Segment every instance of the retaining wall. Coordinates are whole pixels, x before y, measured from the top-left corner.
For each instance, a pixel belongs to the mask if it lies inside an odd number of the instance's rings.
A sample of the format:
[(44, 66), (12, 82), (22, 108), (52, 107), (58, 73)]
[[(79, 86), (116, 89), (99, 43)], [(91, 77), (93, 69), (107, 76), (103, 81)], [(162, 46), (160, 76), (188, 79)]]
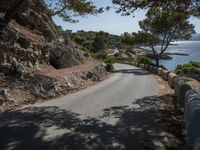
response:
[(154, 66), (150, 65), (139, 64), (132, 64), (138, 66), (161, 77), (166, 81), (168, 81), (169, 86), (173, 89), (174, 89), (177, 99), (177, 104), (183, 108), (186, 125), (187, 139), (187, 145), (186, 149), (189, 150), (200, 150), (200, 94), (191, 88), (191, 87), (188, 83), (189, 79), (185, 77), (181, 77), (176, 75), (176, 74), (163, 69), (164, 68), (158, 68)]
[(175, 81), (178, 76), (174, 73), (170, 72), (168, 76), (168, 83), (171, 88), (174, 89), (175, 83)]

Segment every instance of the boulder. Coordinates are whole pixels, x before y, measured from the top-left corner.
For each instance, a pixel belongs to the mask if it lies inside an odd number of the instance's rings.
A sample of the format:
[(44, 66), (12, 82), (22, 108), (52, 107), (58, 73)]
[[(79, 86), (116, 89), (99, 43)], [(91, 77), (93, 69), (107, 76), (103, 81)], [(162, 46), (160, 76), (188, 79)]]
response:
[(153, 72), (153, 68), (152, 64), (149, 68), (149, 71), (152, 72)]
[(159, 66), (157, 73), (159, 76), (163, 76), (162, 75), (163, 68), (160, 68)]
[(12, 64), (3, 64), (5, 65), (0, 65), (0, 73), (1, 73), (5, 75), (9, 75), (13, 74), (13, 69), (11, 65)]
[(17, 42), (19, 43), (22, 48), (26, 49), (30, 47), (30, 41), (27, 39), (21, 36), (20, 36)]
[(145, 65), (143, 64), (139, 64), (139, 65), (140, 68), (144, 68)]
[(157, 75), (158, 70), (159, 69), (155, 66), (153, 66), (153, 73), (156, 73)]
[(88, 72), (86, 76), (87, 78), (92, 80), (95, 81), (99, 81), (100, 77), (95, 73), (93, 72)]
[(193, 90), (189, 90), (186, 94), (185, 99), (186, 99), (185, 104), (185, 118), (186, 122), (187, 138), (187, 144), (188, 150), (198, 150), (200, 149), (195, 149), (200, 146), (199, 144), (200, 132), (199, 128), (200, 126), (200, 119), (199, 121), (200, 115), (200, 94)]
[(145, 64), (144, 68), (145, 70), (149, 70), (150, 65), (146, 64)]
[(25, 75), (25, 71), (23, 70), (25, 70), (23, 65), (19, 63), (16, 59), (12, 59), (14, 60), (11, 62), (12, 71), (12, 75), (13, 75), (19, 78), (23, 77)]
[(72, 46), (65, 46), (65, 48), (63, 44), (63, 47), (59, 46), (55, 47), (52, 51), (51, 49), (50, 58), (50, 64), (56, 68), (56, 69), (60, 69), (75, 66), (73, 65), (78, 65), (83, 63), (84, 61), (84, 57), (81, 52), (77, 49), (76, 49)]
[[(48, 97), (48, 94), (52, 94), (51, 91), (55, 92), (54, 88), (56, 87), (57, 80), (53, 78), (41, 75), (33, 75), (35, 76), (30, 76), (28, 77), (24, 80), (25, 88), (29, 89), (33, 89), (31, 91), (34, 96), (39, 97), (45, 98)], [(54, 92), (53, 94), (55, 94)]]
[(2, 98), (5, 100), (9, 99), (10, 96), (8, 90), (6, 89), (2, 89), (4, 90), (0, 90), (0, 95), (2, 95)]
[(180, 106), (184, 106), (185, 102), (185, 96), (186, 92), (190, 90), (191, 88), (190, 84), (189, 86), (187, 82), (189, 81), (187, 78), (183, 77), (177, 77), (175, 80), (175, 93), (177, 97), (177, 102)]
[(171, 73), (167, 70), (162, 70), (162, 77), (166, 82), (168, 79), (168, 74)]
[[(8, 46), (13, 46), (18, 39), (19, 38), (17, 32), (13, 29), (7, 26), (7, 27), (0, 31), (1, 32), (0, 37), (0, 43), (3, 43), (7, 45)], [(0, 47), (1, 50), (3, 48), (1, 47)]]
[(168, 76), (168, 83), (171, 88), (174, 89), (175, 84), (175, 80), (177, 77), (178, 76), (174, 73), (170, 72)]

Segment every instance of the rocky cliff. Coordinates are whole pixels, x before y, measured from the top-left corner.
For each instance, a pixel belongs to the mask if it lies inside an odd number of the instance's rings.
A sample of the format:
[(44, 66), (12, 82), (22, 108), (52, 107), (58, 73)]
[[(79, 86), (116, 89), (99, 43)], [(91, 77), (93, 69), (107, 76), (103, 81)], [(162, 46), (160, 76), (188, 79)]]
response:
[[(86, 87), (96, 81), (100, 80), (106, 72), (101, 62), (93, 60), (92, 58), (85, 58), (80, 50), (78, 45), (69, 40), (66, 42), (59, 32), (56, 26), (49, 15), (44, 3), (43, 0), (33, 0), (28, 2), (27, 7), (30, 9), (23, 10), (23, 13), (20, 12), (16, 13), (9, 25), (4, 28), (0, 28), (0, 112), (9, 110), (21, 105), (33, 103), (38, 101), (45, 100), (52, 98)], [(6, 12), (10, 10), (14, 4), (16, 0), (0, 0), (0, 23)]]
[[(25, 67), (37, 67), (41, 64), (50, 64), (59, 69), (69, 67), (83, 63), (84, 63), (84, 58), (82, 54), (79, 49), (77, 49), (74, 43), (69, 41), (65, 42), (63, 38), (57, 30), (55, 25), (50, 17), (48, 16), (46, 8), (42, 0), (34, 0), (30, 1), (29, 8), (31, 9), (28, 9), (22, 13), (14, 15), (14, 18), (7, 27), (1, 30), (0, 39), (0, 65), (11, 65), (17, 63)], [(3, 17), (5, 11), (9, 9), (15, 1), (13, 0), (3, 0), (0, 5), (0, 9), (2, 12), (1, 16)]]

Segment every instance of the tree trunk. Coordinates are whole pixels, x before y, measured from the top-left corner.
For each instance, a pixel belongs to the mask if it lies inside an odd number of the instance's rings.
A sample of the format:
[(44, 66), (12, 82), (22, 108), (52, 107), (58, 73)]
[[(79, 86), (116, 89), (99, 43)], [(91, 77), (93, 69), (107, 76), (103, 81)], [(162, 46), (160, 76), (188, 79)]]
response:
[(155, 58), (156, 62), (156, 67), (159, 67), (159, 58), (158, 54)]

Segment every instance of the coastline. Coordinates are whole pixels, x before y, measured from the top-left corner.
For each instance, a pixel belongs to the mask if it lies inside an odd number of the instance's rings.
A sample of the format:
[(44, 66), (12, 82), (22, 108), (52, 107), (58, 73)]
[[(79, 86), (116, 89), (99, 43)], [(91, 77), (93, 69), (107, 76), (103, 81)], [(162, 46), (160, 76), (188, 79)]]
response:
[(161, 65), (165, 66), (168, 70), (173, 71), (175, 70), (176, 66), (182, 64), (186, 64), (190, 62), (191, 61), (200, 62), (200, 41), (175, 41), (177, 42), (172, 42), (172, 44), (179, 44), (177, 45), (170, 45), (167, 51), (166, 50), (166, 54), (170, 55), (173, 59), (169, 61), (170, 60), (161, 60)]

